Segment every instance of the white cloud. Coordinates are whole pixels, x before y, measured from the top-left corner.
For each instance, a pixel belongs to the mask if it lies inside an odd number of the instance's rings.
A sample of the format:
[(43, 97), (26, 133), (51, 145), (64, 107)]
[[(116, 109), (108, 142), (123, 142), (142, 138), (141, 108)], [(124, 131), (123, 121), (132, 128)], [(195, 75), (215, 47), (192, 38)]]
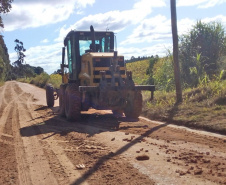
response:
[(207, 23), (210, 22), (215, 22), (213, 21), (218, 22), (222, 23), (226, 28), (226, 16), (220, 15), (213, 17), (209, 18), (211, 17), (207, 17), (203, 19), (202, 20), (202, 21)]
[[(77, 0), (75, 1), (76, 7), (77, 9), (86, 8), (87, 4), (88, 5), (92, 6), (95, 2), (95, 0)], [(65, 0), (62, 1), (65, 2)]]
[(23, 29), (31, 27), (37, 27), (45, 25), (52, 24), (62, 21), (67, 20), (72, 13), (74, 13), (75, 9), (79, 11), (83, 8), (84, 8), (88, 5), (92, 5), (95, 1), (96, 0), (66, 0), (68, 1), (60, 0), (45, 1), (43, 0), (37, 1), (33, 0), (29, 1), (21, 0), (20, 0), (13, 2), (11, 12), (5, 15), (2, 15), (5, 26), (5, 31), (12, 31), (18, 29)]
[(217, 5), (219, 5), (225, 3), (226, 3), (226, 0), (178, 0), (177, 5), (178, 7), (183, 6), (198, 6), (198, 8), (208, 8), (213, 7)]
[[(196, 20), (193, 20), (188, 18), (184, 18), (184, 19), (179, 20), (177, 24), (179, 25), (177, 25), (178, 29), (178, 35), (185, 34), (189, 32), (192, 28), (193, 24), (194, 26), (196, 22)], [(171, 28), (171, 25), (170, 26)]]
[(145, 56), (149, 56), (153, 55), (153, 56), (157, 55), (162, 56), (166, 56), (168, 48), (170, 50), (172, 50), (172, 44), (168, 43), (163, 43), (165, 44), (158, 44), (148, 47), (141, 48), (133, 47), (126, 48), (124, 47), (120, 47), (118, 48), (119, 54), (120, 54), (124, 55), (125, 59), (130, 59), (132, 55), (133, 56), (136, 57), (141, 56), (139, 57)]
[(154, 40), (162, 40), (162, 39), (170, 37), (170, 30), (169, 28), (170, 22), (165, 16), (159, 15), (149, 19), (144, 19), (137, 28), (135, 28), (132, 34), (128, 36), (126, 40), (121, 43), (119, 43), (123, 45), (128, 44), (135, 43), (150, 42)]
[[(126, 40), (120, 43), (122, 45), (130, 44), (135, 43), (141, 43), (148, 42), (150, 43), (156, 41), (168, 41), (172, 38), (171, 27), (171, 20), (162, 15), (158, 15), (156, 16), (148, 19), (144, 19), (137, 28), (135, 28), (132, 34), (128, 36)], [(179, 35), (186, 32), (190, 28), (193, 23), (194, 25), (194, 21), (187, 18), (178, 21), (178, 33)]]
[(42, 43), (48, 43), (50, 41), (47, 39), (45, 39), (40, 42)]
[[(171, 27), (171, 20), (162, 15), (156, 15), (158, 16), (148, 19), (144, 19), (137, 28), (134, 29), (132, 34), (128, 36), (125, 40), (120, 43), (121, 46), (138, 43), (152, 43), (156, 41), (158, 42), (161, 41), (165, 42), (167, 41), (171, 42), (172, 38)], [(188, 18), (183, 18), (185, 19), (178, 20), (177, 25), (178, 31), (178, 35), (186, 34), (191, 30), (193, 25), (195, 25), (197, 20), (190, 19)], [(226, 26), (226, 16), (220, 15), (217, 16), (209, 18), (207, 17), (203, 19), (202, 20), (202, 21), (207, 23), (212, 22), (214, 21), (219, 22)]]
[(152, 8), (157, 7), (161, 7), (166, 6), (164, 0), (141, 0), (134, 4), (133, 8), (130, 10), (118, 11), (118, 10), (106, 12), (107, 13), (101, 13), (87, 16), (78, 21), (74, 24), (68, 27), (67, 28), (65, 24), (60, 30), (59, 38), (56, 39), (56, 41), (61, 41), (69, 31), (74, 29), (79, 30), (88, 30), (90, 25), (93, 25), (95, 30), (106, 30), (107, 26), (111, 31), (118, 32), (119, 32), (126, 28), (126, 26), (133, 24), (137, 24), (143, 20), (148, 15), (152, 12)]

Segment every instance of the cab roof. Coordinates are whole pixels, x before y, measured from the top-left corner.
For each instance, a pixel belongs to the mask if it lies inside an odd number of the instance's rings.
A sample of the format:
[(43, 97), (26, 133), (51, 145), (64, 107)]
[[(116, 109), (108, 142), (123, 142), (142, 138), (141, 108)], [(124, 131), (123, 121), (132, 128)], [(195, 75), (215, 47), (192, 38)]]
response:
[[(79, 40), (88, 40), (89, 37), (91, 40), (91, 32), (89, 31), (81, 31), (71, 30), (67, 35), (64, 40), (64, 44), (66, 47), (67, 42), (70, 38), (71, 36), (75, 35), (79, 36)], [(97, 37), (106, 36), (104, 35), (114, 36), (114, 32), (110, 31), (95, 31), (95, 36)]]

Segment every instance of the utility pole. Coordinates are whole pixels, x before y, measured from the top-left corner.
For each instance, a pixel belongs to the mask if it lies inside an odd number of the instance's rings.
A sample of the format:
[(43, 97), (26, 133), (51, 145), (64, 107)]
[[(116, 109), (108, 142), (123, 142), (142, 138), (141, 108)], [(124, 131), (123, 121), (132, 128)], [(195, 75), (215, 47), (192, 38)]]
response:
[(172, 28), (173, 46), (173, 51), (174, 69), (174, 75), (175, 79), (176, 91), (177, 103), (183, 102), (182, 101), (182, 94), (181, 83), (180, 72), (178, 56), (178, 40), (177, 27), (177, 23), (176, 6), (176, 0), (171, 0), (171, 24)]

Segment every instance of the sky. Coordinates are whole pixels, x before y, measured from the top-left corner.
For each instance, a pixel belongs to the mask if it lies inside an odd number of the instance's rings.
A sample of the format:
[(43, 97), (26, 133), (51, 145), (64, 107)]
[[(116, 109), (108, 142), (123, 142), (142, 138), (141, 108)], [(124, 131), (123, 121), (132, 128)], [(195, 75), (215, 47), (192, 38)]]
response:
[[(11, 11), (7, 14), (2, 15), (4, 25), (4, 29), (0, 30), (4, 38), (9, 54), (11, 63), (17, 60), (17, 55), (14, 50), (15, 46), (15, 39), (22, 41), (26, 50), (25, 55), (25, 62), (30, 65), (43, 67), (46, 72), (50, 74), (59, 69), (62, 58), (62, 53), (63, 41), (68, 32), (72, 30), (89, 30), (91, 24), (96, 31), (104, 31), (108, 30), (114, 32), (117, 38), (117, 51), (128, 59), (132, 57), (157, 55), (164, 56), (167, 54), (167, 50), (172, 49), (171, 15), (170, 10), (170, 0), (14, 0)], [(221, 22), (226, 29), (226, 0), (176, 0), (177, 8), (177, 19), (178, 35), (187, 34), (199, 19), (205, 22), (216, 21)]]

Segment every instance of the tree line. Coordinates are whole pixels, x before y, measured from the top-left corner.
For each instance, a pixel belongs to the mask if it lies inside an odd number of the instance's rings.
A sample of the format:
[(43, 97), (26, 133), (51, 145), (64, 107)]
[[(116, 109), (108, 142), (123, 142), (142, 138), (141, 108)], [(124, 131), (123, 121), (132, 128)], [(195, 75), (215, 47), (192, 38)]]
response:
[[(133, 56), (129, 59), (125, 60), (125, 63), (129, 63), (138, 61), (142, 60), (146, 60), (151, 58), (154, 57), (153, 55), (151, 56), (141, 56), (135, 57)], [(156, 56), (158, 56), (157, 54)]]

